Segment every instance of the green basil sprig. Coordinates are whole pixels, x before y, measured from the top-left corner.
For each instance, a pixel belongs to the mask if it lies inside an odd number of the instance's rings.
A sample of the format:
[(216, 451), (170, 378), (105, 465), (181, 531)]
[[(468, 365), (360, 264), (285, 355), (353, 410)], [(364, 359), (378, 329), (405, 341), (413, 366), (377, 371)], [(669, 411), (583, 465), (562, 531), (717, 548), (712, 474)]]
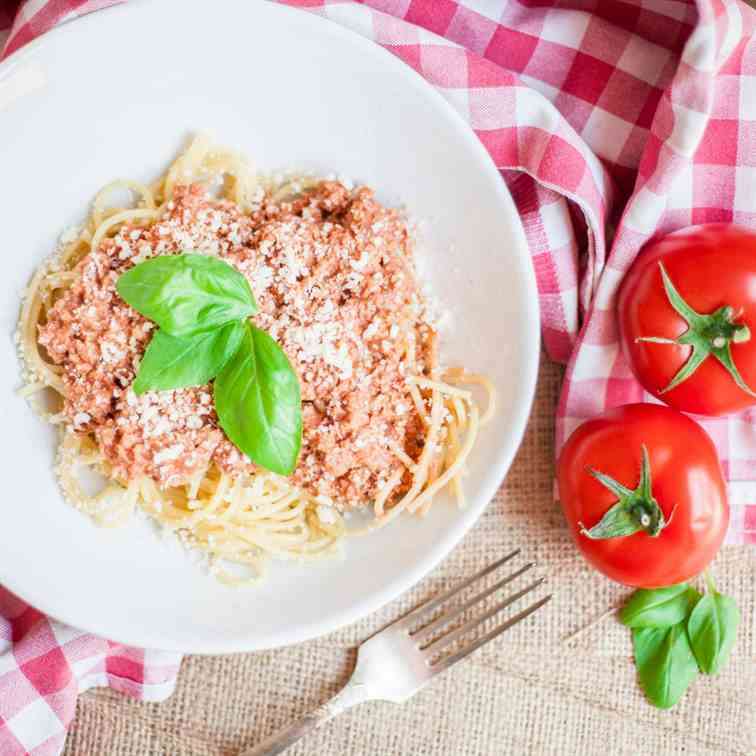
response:
[(117, 283), (117, 291), (129, 305), (173, 336), (185, 337), (212, 330), (233, 321), (256, 314), (257, 308), (250, 286), (245, 277), (232, 266), (219, 259), (199, 254), (183, 253), (178, 255), (156, 257), (141, 263), (121, 275)]
[(620, 620), (632, 630), (635, 659), (641, 685), (651, 703), (660, 708), (669, 708), (677, 702), (700, 671), (710, 674), (718, 672), (726, 662), (735, 641), (739, 613), (732, 599), (718, 594), (708, 573), (706, 574), (707, 592), (704, 596), (686, 583), (657, 589), (640, 589), (633, 594), (620, 614)]
[(214, 400), (220, 426), (232, 442), (256, 464), (282, 475), (290, 475), (296, 466), (301, 445), (302, 425), (300, 388), (297, 376), (281, 347), (266, 333), (250, 323), (247, 318), (258, 311), (249, 283), (233, 266), (219, 259), (191, 253), (154, 258), (137, 265), (119, 277), (117, 291), (129, 305), (159, 326), (145, 352), (132, 388), (137, 395), (152, 390), (166, 390), (204, 384), (214, 379)]
[(669, 708), (678, 702), (698, 673), (698, 667), (686, 633), (684, 624), (679, 623), (664, 627), (646, 627), (633, 629), (633, 641), (636, 663), (642, 687), (653, 704), (660, 708)]
[(242, 339), (242, 345), (216, 378), (214, 385), (215, 406), (221, 426), (232, 442), (242, 449), (257, 463), (270, 470), (293, 470), (300, 451), (302, 431), (301, 399), (299, 382), (284, 353), (275, 341), (265, 332), (247, 322)]
[(716, 589), (708, 573), (706, 576), (707, 592), (694, 607), (688, 619), (687, 630), (698, 665), (704, 673), (715, 674), (719, 672), (728, 659), (736, 638), (736, 633), (740, 618), (740, 613), (732, 598), (720, 594)]
[(143, 356), (137, 376), (132, 387), (136, 395), (140, 395), (151, 390), (167, 390), (202, 385), (214, 378), (237, 351), (244, 333), (244, 325), (239, 321), (234, 321), (214, 330), (199, 333), (190, 337), (181, 337), (173, 336), (162, 330), (156, 331)]
[(685, 584), (680, 584), (652, 590), (640, 589), (635, 592), (621, 611), (620, 618), (625, 625), (631, 628), (653, 628), (666, 627), (682, 622), (689, 614), (692, 608), (700, 598), (700, 593)]

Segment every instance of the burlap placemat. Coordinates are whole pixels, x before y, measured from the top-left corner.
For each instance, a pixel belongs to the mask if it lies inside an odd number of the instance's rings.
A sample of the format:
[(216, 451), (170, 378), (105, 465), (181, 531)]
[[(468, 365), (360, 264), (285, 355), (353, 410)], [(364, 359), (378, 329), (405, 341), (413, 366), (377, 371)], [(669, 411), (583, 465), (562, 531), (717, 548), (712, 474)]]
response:
[(412, 591), (374, 616), (325, 638), (280, 651), (225, 657), (195, 657), (185, 660), (175, 695), (163, 704), (136, 703), (106, 689), (83, 694), (65, 752), (68, 756), (100, 756), (233, 754), (244, 745), (250, 745), (322, 701), (346, 681), (354, 658), (352, 647), (375, 630), (433, 592), (470, 573), (517, 544), (546, 572), (554, 599), (534, 620), (514, 629), (443, 676), (402, 707), (382, 702), (363, 705), (335, 720), (291, 750), (291, 756), (485, 756), (497, 754), (613, 755), (668, 754), (756, 754), (756, 636), (755, 627), (756, 549), (749, 547), (724, 548), (715, 565), (720, 589), (737, 598), (744, 618), (732, 661), (720, 676), (698, 679), (679, 705), (663, 713), (646, 704), (636, 684), (629, 633), (611, 617), (567, 645), (562, 639), (620, 601), (629, 592), (589, 570), (571, 544), (560, 511), (552, 502), (553, 413), (562, 370), (543, 361), (535, 405), (526, 438), (504, 486), (471, 533), (440, 567)]

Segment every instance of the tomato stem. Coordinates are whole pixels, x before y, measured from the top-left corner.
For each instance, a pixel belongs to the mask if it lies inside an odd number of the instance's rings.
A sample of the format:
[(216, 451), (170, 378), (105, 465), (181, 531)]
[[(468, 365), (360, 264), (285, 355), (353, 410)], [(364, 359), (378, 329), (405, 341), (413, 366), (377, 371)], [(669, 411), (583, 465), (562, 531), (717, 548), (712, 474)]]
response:
[(726, 305), (709, 314), (697, 313), (683, 298), (676, 289), (660, 260), (659, 266), (668, 300), (673, 308), (686, 322), (688, 328), (682, 335), (674, 339), (658, 337), (638, 337), (635, 342), (641, 342), (690, 346), (692, 350), (688, 359), (666, 387), (658, 391), (660, 396), (678, 386), (690, 377), (709, 356), (713, 356), (728, 372), (738, 387), (750, 395), (756, 397), (756, 393), (746, 383), (740, 374), (734, 362), (731, 351), (731, 344), (747, 342), (751, 337), (750, 330), (746, 324), (734, 322), (736, 314), (732, 306)]
[(642, 458), (639, 482), (635, 489), (629, 489), (607, 475), (590, 467), (587, 472), (618, 497), (618, 501), (607, 510), (598, 523), (589, 529), (579, 522), (580, 533), (591, 539), (602, 539), (626, 536), (642, 531), (656, 538), (669, 523), (665, 518), (660, 506), (653, 496), (649, 456), (646, 446), (642, 445)]

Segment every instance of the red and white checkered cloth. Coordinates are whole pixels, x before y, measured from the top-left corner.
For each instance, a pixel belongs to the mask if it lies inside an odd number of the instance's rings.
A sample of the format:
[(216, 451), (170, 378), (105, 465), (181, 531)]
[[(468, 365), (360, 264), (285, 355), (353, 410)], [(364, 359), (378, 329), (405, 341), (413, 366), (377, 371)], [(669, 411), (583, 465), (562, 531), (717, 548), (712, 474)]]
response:
[[(522, 216), (538, 280), (545, 344), (552, 358), (569, 363), (557, 418), (558, 447), (580, 421), (613, 405), (650, 399), (634, 380), (619, 351), (612, 307), (619, 282), (641, 247), (651, 236), (694, 223), (729, 220), (756, 228), (756, 13), (738, 0), (600, 0), (434, 0), (280, 0), (326, 16), (379, 43), (406, 62), (436, 87), (470, 124), (487, 149), (509, 187)], [(144, 699), (169, 695), (179, 660), (175, 656), (125, 649), (51, 621), (0, 590), (0, 754), (57, 754), (73, 714), (77, 690), (105, 684)], [(729, 483), (732, 512), (729, 542), (756, 543), (756, 419), (756, 411), (729, 418), (699, 419), (716, 441)], [(62, 20), (113, 4), (120, 0), (26, 0), (0, 9), (0, 29), (14, 22), (5, 45), (6, 55)]]
[(107, 686), (143, 700), (162, 700), (173, 692), (181, 658), (179, 654), (132, 649), (105, 640), (50, 619), (0, 587), (0, 756), (54, 756), (62, 750), (67, 730), (74, 716), (78, 693), (93, 687)]

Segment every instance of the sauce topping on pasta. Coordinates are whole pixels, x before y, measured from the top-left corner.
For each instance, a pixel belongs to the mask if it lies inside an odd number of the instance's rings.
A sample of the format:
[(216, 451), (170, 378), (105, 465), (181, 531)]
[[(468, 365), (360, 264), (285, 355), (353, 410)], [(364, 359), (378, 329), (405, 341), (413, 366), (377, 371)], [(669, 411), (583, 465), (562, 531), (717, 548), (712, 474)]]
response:
[(54, 362), (62, 366), (66, 391), (65, 412), (77, 430), (92, 432), (116, 476), (126, 482), (146, 475), (162, 487), (182, 486), (213, 462), (228, 473), (249, 471), (252, 463), (219, 430), (209, 386), (135, 395), (130, 388), (154, 325), (128, 306), (115, 291), (116, 280), (126, 270), (145, 259), (189, 249), (220, 257), (235, 266), (249, 280), (260, 310), (253, 321), (280, 343), (297, 372), (302, 390), (304, 427), (302, 451), (292, 481), (312, 495), (325, 496), (345, 507), (367, 504), (420, 453), (425, 429), (406, 378), (431, 368), (435, 360), (435, 333), (428, 321), (412, 264), (412, 240), (401, 214), (380, 204), (368, 188), (349, 189), (339, 182), (321, 181), (289, 201), (261, 191), (250, 214), (243, 214), (233, 201), (213, 198), (202, 185), (176, 186), (163, 215), (148, 227), (124, 224), (113, 238), (106, 238), (78, 264), (77, 278), (48, 313), (47, 322), (39, 327), (39, 340)]

